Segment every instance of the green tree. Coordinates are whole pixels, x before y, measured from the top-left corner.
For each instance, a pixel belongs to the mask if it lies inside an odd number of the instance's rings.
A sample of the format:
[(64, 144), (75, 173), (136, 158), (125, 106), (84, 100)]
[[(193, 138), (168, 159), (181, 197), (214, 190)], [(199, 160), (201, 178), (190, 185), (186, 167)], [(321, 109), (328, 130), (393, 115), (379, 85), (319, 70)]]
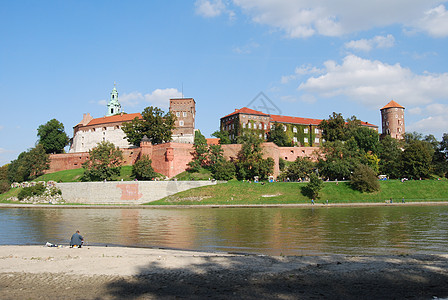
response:
[(157, 174), (152, 167), (152, 161), (147, 155), (143, 155), (132, 167), (132, 177), (139, 180), (151, 180), (157, 176)]
[(19, 154), (18, 158), (10, 163), (8, 167), (8, 179), (10, 183), (15, 182), (21, 182), (31, 180), (43, 174), (45, 170), (49, 169), (49, 155), (45, 151), (43, 145), (39, 144), (37, 146), (25, 152)]
[(136, 118), (130, 122), (123, 124), (122, 128), (126, 135), (128, 142), (136, 146), (139, 146), (142, 138), (146, 135), (152, 144), (159, 144), (171, 141), (172, 131), (175, 127), (175, 116), (171, 112), (165, 113), (159, 108), (150, 106), (145, 108), (142, 113), (142, 119)]
[(7, 192), (10, 188), (10, 184), (8, 180), (8, 164), (4, 165), (5, 166), (0, 167), (0, 194)]
[(432, 169), (432, 158), (434, 150), (432, 149), (431, 145), (424, 141), (414, 140), (409, 143), (406, 147), (402, 154), (402, 163), (403, 169), (402, 171), (403, 175), (414, 179), (423, 178), (428, 178), (431, 173)]
[(69, 138), (65, 132), (64, 127), (62, 123), (55, 119), (52, 119), (45, 124), (39, 126), (37, 130), (39, 139), (38, 143), (43, 145), (46, 153), (64, 153), (64, 147), (69, 144)]
[(321, 176), (326, 177), (332, 180), (338, 179), (339, 180), (348, 179), (353, 171), (356, 165), (362, 163), (367, 163), (364, 152), (360, 151), (354, 138), (352, 138), (345, 142), (339, 140), (332, 142), (325, 142), (321, 147), (322, 156), (318, 160), (317, 166)]
[(434, 170), (434, 173), (439, 176), (446, 177), (448, 172), (448, 134), (444, 133), (442, 139), (438, 145), (433, 157), (433, 162), (432, 162)]
[(82, 177), (82, 181), (93, 181), (112, 180), (119, 176), (121, 168), (123, 158), (122, 151), (112, 143), (107, 141), (103, 141), (94, 148), (89, 151), (89, 157), (85, 163), (83, 163), (84, 173)]
[(212, 172), (213, 178), (217, 180), (225, 180), (227, 181), (232, 179), (235, 178), (235, 166), (233, 162), (229, 161), (220, 161), (215, 164), (215, 165)]
[(220, 139), (219, 144), (231, 144), (231, 140), (230, 140), (228, 132), (219, 130), (221, 131), (216, 131), (211, 135), (213, 136)]
[(379, 173), (385, 175), (389, 176), (391, 178), (401, 178), (401, 157), (402, 151), (398, 140), (388, 135), (381, 139), (378, 149), (379, 167)]
[(269, 175), (273, 173), (274, 161), (272, 158), (263, 159), (263, 154), (261, 145), (262, 141), (259, 137), (253, 134), (247, 134), (240, 137), (239, 140), (242, 144), (242, 148), (238, 153), (236, 163), (236, 174), (238, 179), (240, 180), (244, 179), (253, 180), (255, 176), (259, 176), (259, 179), (262, 180), (267, 179)]
[(291, 140), (288, 137), (283, 124), (274, 124), (274, 125), (271, 129), (268, 134), (267, 141), (275, 143), (277, 146), (282, 147), (292, 146)]
[(355, 169), (351, 177), (351, 186), (352, 188), (361, 192), (366, 192), (371, 193), (380, 190), (380, 186), (378, 180), (374, 171), (369, 167), (360, 163)]
[(345, 121), (343, 117), (342, 118), (342, 114), (333, 112), (333, 114), (329, 116), (329, 120), (322, 120), (320, 123), (318, 127), (322, 130), (322, 138), (327, 141), (334, 142), (332, 141), (343, 140), (345, 136)]
[(304, 187), (303, 188), (303, 193), (311, 199), (318, 199), (319, 197), (320, 190), (321, 190), (323, 186), (323, 182), (315, 173), (311, 173), (310, 176), (310, 180), (308, 184)]
[(284, 178), (288, 178), (292, 181), (296, 181), (300, 178), (305, 178), (310, 176), (313, 172), (316, 166), (317, 165), (308, 158), (306, 158), (298, 157), (294, 162), (290, 164), (287, 168), (282, 174), (281, 176)]
[(207, 167), (208, 161), (208, 155), (209, 151), (206, 139), (200, 132), (199, 130), (195, 132), (194, 144), (193, 146), (194, 150), (191, 154), (193, 155), (193, 159), (188, 164), (188, 171), (191, 172), (197, 172), (202, 168)]
[(374, 154), (378, 154), (379, 140), (379, 135), (376, 131), (365, 126), (358, 126), (350, 131), (350, 136), (347, 138), (353, 137), (358, 145), (359, 149), (363, 150), (365, 153), (370, 152)]

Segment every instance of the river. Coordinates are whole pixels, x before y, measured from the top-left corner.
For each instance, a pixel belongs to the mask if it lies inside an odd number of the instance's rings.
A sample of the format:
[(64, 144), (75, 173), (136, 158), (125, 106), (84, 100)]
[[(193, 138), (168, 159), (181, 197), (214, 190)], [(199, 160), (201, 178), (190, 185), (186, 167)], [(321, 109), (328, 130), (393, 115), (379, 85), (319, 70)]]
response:
[(290, 208), (177, 208), (137, 209), (65, 208), (0, 208), (0, 245), (43, 245), (47, 242), (67, 245), (71, 234), (80, 229), (88, 245), (109, 245), (185, 249), (209, 251), (219, 251), (273, 255), (324, 255), (328, 254), (369, 255), (446, 253), (448, 248), (448, 206), (383, 206), (379, 207), (322, 207)]

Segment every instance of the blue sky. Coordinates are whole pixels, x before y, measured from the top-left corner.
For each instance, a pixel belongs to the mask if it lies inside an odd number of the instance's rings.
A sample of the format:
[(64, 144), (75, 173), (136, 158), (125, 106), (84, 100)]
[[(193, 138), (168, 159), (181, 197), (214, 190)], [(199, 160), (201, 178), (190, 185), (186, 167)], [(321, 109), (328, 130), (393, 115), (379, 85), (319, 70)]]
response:
[(0, 89), (1, 93), (0, 144), (0, 166), (16, 158), (19, 153), (33, 147), (37, 139), (37, 127), (53, 118), (62, 122), (68, 135), (72, 138), (73, 128), (87, 111), (95, 118), (106, 114), (106, 102), (116, 81), (120, 101), (125, 112), (141, 112), (146, 106), (155, 105), (167, 110), (170, 97), (194, 97), (197, 104), (196, 126), (207, 136), (219, 128), (219, 118), (248, 104), (262, 91), (285, 115), (325, 119), (333, 112), (341, 112), (345, 118), (354, 115), (361, 119), (380, 126), (380, 108), (393, 99), (405, 107), (406, 130), (435, 135), (439, 139), (448, 129), (448, 1), (418, 0), (371, 1), (337, 0), (256, 0), (136, 1), (14, 1), (0, 0)]

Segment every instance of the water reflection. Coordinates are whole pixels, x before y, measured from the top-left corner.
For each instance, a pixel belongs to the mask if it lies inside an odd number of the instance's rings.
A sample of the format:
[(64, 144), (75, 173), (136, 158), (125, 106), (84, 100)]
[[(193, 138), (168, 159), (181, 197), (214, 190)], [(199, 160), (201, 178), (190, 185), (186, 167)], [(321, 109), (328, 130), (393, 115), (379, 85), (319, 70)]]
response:
[(215, 209), (203, 208), (181, 209), (50, 209), (0, 209), (0, 244), (43, 244), (48, 241), (61, 244), (67, 244), (70, 236), (76, 230), (80, 230), (90, 245), (115, 245), (188, 249), (258, 253), (276, 255), (370, 254), (445, 253), (448, 245), (446, 238), (448, 231), (448, 206), (410, 207), (322, 208), (226, 208)]

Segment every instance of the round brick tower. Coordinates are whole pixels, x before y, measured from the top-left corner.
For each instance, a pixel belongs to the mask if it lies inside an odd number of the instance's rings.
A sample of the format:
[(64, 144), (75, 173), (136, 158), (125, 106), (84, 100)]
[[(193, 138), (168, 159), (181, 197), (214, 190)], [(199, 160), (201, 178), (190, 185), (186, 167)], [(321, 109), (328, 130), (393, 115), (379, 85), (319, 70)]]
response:
[(381, 113), (382, 125), (382, 133), (381, 137), (389, 135), (393, 138), (398, 139), (402, 139), (405, 132), (404, 110), (405, 108), (392, 100), (386, 105), (380, 109)]

